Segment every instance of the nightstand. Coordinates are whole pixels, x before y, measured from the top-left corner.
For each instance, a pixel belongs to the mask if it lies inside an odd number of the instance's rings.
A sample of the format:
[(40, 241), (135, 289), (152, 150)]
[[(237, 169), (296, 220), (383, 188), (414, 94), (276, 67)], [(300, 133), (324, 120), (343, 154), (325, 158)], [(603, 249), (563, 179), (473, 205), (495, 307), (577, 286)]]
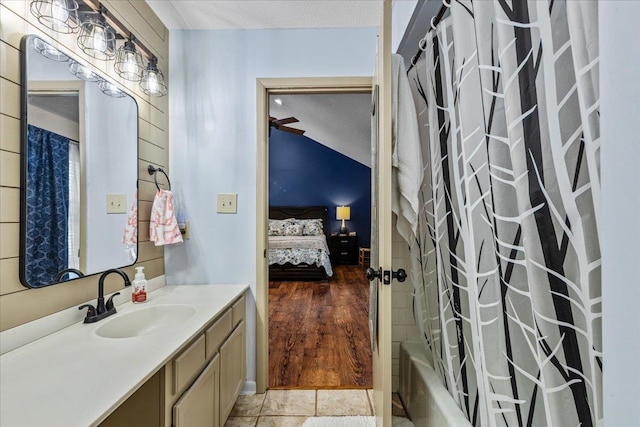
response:
[(358, 260), (358, 241), (357, 236), (339, 235), (329, 236), (329, 245), (331, 262), (334, 264), (357, 264)]

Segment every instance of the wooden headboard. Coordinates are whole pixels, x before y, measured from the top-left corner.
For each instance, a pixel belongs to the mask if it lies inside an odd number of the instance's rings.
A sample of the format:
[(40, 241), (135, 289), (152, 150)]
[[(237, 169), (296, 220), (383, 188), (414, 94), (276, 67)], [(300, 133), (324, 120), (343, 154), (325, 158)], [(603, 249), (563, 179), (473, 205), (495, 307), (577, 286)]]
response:
[(329, 221), (327, 208), (324, 206), (274, 206), (269, 208), (269, 219), (286, 219), (290, 218), (303, 219), (313, 219), (320, 218), (323, 222), (324, 233), (328, 237), (330, 233)]

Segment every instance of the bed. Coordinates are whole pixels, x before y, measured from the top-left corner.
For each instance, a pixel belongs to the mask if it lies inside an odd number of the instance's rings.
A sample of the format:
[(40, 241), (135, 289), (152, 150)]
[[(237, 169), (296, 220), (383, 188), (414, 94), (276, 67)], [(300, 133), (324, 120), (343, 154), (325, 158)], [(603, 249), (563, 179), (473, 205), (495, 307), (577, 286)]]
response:
[(286, 206), (286, 207), (269, 207), (269, 248), (268, 252), (269, 266), (269, 279), (279, 281), (287, 280), (292, 281), (324, 280), (333, 275), (327, 243), (329, 229), (327, 208), (323, 206)]

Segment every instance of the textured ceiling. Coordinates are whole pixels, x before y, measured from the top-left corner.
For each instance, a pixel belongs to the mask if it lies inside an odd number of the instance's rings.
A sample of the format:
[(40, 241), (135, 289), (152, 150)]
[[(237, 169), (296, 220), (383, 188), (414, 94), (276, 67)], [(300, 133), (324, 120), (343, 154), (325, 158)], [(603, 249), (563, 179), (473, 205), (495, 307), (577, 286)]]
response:
[[(378, 27), (381, 20), (382, 0), (258, 0), (145, 0), (169, 30), (181, 29), (194, 30), (332, 28)], [(280, 118), (294, 116), (301, 121), (288, 126), (306, 130), (305, 135), (363, 164), (370, 166), (370, 116), (371, 94), (333, 94), (329, 95), (289, 95), (277, 96), (283, 100), (283, 105), (274, 104), (272, 95), (270, 102), (270, 115)]]
[(76, 123), (79, 121), (79, 99), (77, 94), (74, 95), (62, 94), (34, 95), (30, 94), (28, 100), (29, 104), (40, 108), (46, 111)]
[[(371, 93), (351, 94), (274, 95), (270, 96), (270, 115), (280, 119), (294, 115), (300, 122), (289, 124), (286, 126), (306, 130), (304, 135), (341, 153), (369, 167), (371, 162), (370, 152), (371, 118)], [(278, 105), (274, 101), (276, 97), (282, 99), (282, 105)]]
[(217, 29), (264, 29), (287, 28), (341, 28), (378, 26), (381, 19), (381, 0), (261, 0), (257, 1), (241, 0), (146, 0), (168, 29), (190, 29), (194, 30)]

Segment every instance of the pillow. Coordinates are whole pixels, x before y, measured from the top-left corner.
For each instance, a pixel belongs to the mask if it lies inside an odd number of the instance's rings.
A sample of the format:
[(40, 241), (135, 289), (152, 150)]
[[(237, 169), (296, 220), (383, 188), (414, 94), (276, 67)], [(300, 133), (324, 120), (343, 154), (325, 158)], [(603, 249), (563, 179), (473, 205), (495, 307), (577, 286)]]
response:
[(286, 221), (284, 227), (284, 236), (302, 236), (303, 234), (303, 224), (299, 223), (298, 221), (294, 219), (289, 219), (291, 220), (284, 220)]
[(269, 219), (268, 224), (268, 235), (271, 236), (284, 236), (284, 229), (286, 224), (286, 220), (279, 220)]
[(300, 220), (304, 223), (304, 227), (302, 235), (305, 236), (316, 236), (323, 235), (324, 231), (322, 223), (322, 219), (310, 219), (308, 220)]

